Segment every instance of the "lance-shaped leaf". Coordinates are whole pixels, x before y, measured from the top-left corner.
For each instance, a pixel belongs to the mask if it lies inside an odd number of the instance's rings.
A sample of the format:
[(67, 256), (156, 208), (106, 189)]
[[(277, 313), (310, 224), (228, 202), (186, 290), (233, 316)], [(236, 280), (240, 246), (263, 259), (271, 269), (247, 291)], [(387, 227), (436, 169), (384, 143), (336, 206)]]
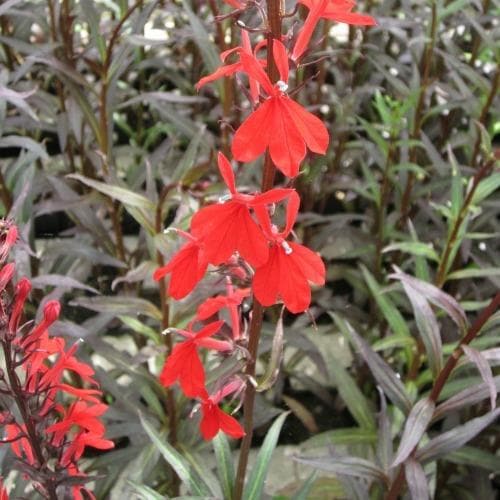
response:
[(481, 352), (466, 345), (462, 345), (462, 349), (470, 361), (475, 364), (483, 380), (487, 386), (489, 391), (490, 399), (492, 410), (495, 408), (496, 404), (497, 395), (497, 391), (491, 368), (487, 360)]
[(404, 465), (405, 469), (405, 477), (412, 500), (429, 500), (430, 496), (427, 484), (428, 484), (423, 468), (419, 462), (410, 457), (406, 461)]
[(312, 458), (298, 457), (293, 459), (298, 462), (325, 471), (337, 474), (357, 477), (372, 480), (387, 482), (387, 477), (382, 469), (370, 461), (362, 458), (351, 456), (335, 456)]
[(277, 322), (271, 350), (271, 356), (267, 367), (264, 376), (258, 381), (258, 385), (256, 389), (259, 393), (265, 391), (271, 388), (274, 384), (279, 374), (281, 362), (283, 357), (283, 336), (284, 332), (283, 325), (283, 314), (284, 308), (282, 308), (282, 312)]
[(441, 309), (446, 312), (462, 331), (465, 331), (467, 327), (467, 320), (465, 312), (458, 302), (451, 296), (432, 284), (423, 281), (404, 273), (394, 265), (396, 272), (390, 275), (389, 278), (397, 279), (406, 284), (425, 297), (430, 302)]
[(225, 500), (231, 500), (233, 491), (235, 475), (231, 451), (227, 437), (223, 432), (219, 432), (212, 441), (216, 460), (218, 476)]
[[(436, 421), (452, 411), (455, 411), (465, 407), (471, 406), (487, 398), (490, 394), (490, 386), (484, 382), (482, 383), (465, 389), (456, 394), (437, 406), (433, 419), (433, 421)], [(493, 378), (493, 381), (497, 394), (500, 390), (500, 375)]]
[(267, 475), (272, 454), (277, 444), (279, 435), (283, 424), (289, 412), (285, 412), (276, 419), (267, 433), (256, 459), (243, 493), (243, 500), (250, 500), (262, 498), (264, 485)]
[(403, 288), (411, 303), (413, 310), (418, 330), (423, 342), (428, 356), (428, 360), (434, 379), (439, 375), (443, 365), (443, 360), (442, 343), (438, 323), (436, 318), (424, 295), (402, 280)]
[(481, 432), (488, 426), (497, 419), (500, 414), (500, 408), (497, 409), (482, 416), (471, 420), (465, 424), (457, 427), (434, 438), (430, 441), (417, 452), (415, 458), (423, 463), (435, 460), (445, 455), (450, 452), (458, 449), (468, 442)]
[(394, 460), (392, 466), (395, 467), (402, 463), (407, 459), (419, 442), (426, 431), (435, 409), (435, 403), (428, 398), (423, 398), (415, 404), (407, 418), (400, 444)]
[(165, 436), (161, 435), (145, 417), (140, 413), (140, 419), (145, 432), (156, 446), (167, 462), (175, 471), (179, 477), (192, 493), (203, 497), (212, 495), (210, 489), (203, 479), (194, 471), (192, 467), (181, 454), (166, 442)]
[(387, 405), (385, 395), (383, 391), (380, 387), (377, 387), (380, 397), (380, 411), (378, 416), (377, 449), (377, 457), (385, 472), (387, 473), (393, 460), (393, 446), (391, 432), (391, 428), (392, 424), (391, 419), (387, 412)]
[(403, 384), (391, 367), (373, 350), (369, 344), (356, 333), (349, 323), (341, 318), (337, 314), (332, 314), (335, 322), (342, 332), (347, 334), (353, 344), (357, 349), (369, 367), (372, 374), (385, 393), (398, 408), (406, 414), (410, 412), (412, 404)]

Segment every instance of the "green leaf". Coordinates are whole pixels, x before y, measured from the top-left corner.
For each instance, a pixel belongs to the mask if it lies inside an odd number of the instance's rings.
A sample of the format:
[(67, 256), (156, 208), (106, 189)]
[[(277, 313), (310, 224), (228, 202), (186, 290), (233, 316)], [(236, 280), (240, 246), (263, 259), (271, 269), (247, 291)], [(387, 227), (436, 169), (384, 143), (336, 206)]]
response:
[(500, 276), (500, 267), (493, 267), (491, 268), (468, 268), (452, 272), (447, 276), (447, 280), (454, 280), (474, 278), (486, 278), (491, 277)]
[(259, 392), (263, 392), (271, 388), (274, 384), (279, 374), (283, 353), (283, 314), (281, 314), (276, 325), (275, 333), (273, 339), (270, 359), (263, 376), (259, 379), (257, 388), (255, 389)]
[(183, 156), (177, 165), (172, 175), (172, 181), (177, 182), (181, 181), (190, 169), (193, 168), (201, 142), (206, 132), (205, 127), (202, 127), (192, 139), (189, 144)]
[(162, 319), (162, 313), (155, 305), (145, 299), (129, 296), (102, 296), (98, 297), (80, 297), (72, 301), (69, 305), (84, 307), (90, 310), (111, 314), (118, 317), (129, 314), (132, 310), (135, 314), (143, 314), (159, 321)]
[(400, 251), (414, 255), (418, 256), (422, 256), (439, 263), (439, 257), (436, 252), (431, 245), (426, 243), (420, 242), (400, 242), (398, 243), (394, 243), (387, 246), (381, 251), (384, 253), (395, 251)]
[(218, 474), (220, 483), (224, 497), (224, 500), (231, 500), (233, 494), (235, 474), (229, 441), (223, 432), (219, 432), (216, 437), (211, 441), (214, 449), (216, 460)]
[(302, 486), (291, 498), (291, 500), (307, 500), (311, 497), (309, 496), (315, 480), (317, 476), (317, 472), (313, 472), (307, 479)]
[(377, 439), (377, 434), (374, 429), (353, 427), (351, 428), (345, 428), (326, 431), (313, 436), (301, 444), (301, 448), (308, 448), (334, 446), (346, 446), (362, 444), (367, 444), (372, 445), (376, 443)]
[(143, 417), (142, 413), (139, 413), (140, 420), (145, 431), (165, 459), (175, 471), (181, 480), (187, 487), (192, 494), (203, 496), (211, 496), (211, 492), (208, 486), (198, 474), (194, 471), (190, 465), (166, 440), (166, 436), (158, 433), (147, 419)]
[(97, 181), (78, 174), (69, 174), (66, 178), (74, 179), (81, 182), (86, 185), (95, 189), (111, 198), (119, 201), (127, 206), (139, 208), (150, 212), (154, 211), (155, 207), (154, 203), (146, 198), (145, 196), (138, 194), (126, 188)]
[(255, 500), (263, 497), (263, 490), (266, 477), (269, 470), (269, 464), (274, 450), (277, 444), (279, 435), (283, 424), (289, 412), (284, 412), (273, 423), (266, 436), (258, 454), (250, 475), (243, 492), (243, 500)]
[(500, 173), (494, 173), (479, 183), (473, 196), (471, 202), (474, 206), (478, 204), (488, 197), (492, 193), (497, 191), (500, 187)]
[(480, 467), (497, 473), (500, 469), (500, 457), (484, 450), (469, 446), (463, 446), (463, 447), (445, 456), (445, 460), (458, 464), (462, 464), (476, 467)]
[(363, 264), (361, 268), (363, 275), (372, 295), (395, 335), (410, 336), (409, 329), (406, 322), (399, 311), (388, 297), (387, 294), (384, 294), (379, 284), (378, 284), (373, 276)]
[(132, 481), (126, 482), (130, 485), (134, 492), (140, 495), (141, 500), (164, 500), (168, 498), (158, 493), (150, 487), (143, 484), (138, 484)]
[(364, 428), (369, 429), (375, 429), (376, 426), (374, 416), (367, 400), (351, 376), (338, 360), (332, 360), (333, 362), (328, 365), (329, 373), (342, 399), (345, 403), (349, 411), (359, 425)]

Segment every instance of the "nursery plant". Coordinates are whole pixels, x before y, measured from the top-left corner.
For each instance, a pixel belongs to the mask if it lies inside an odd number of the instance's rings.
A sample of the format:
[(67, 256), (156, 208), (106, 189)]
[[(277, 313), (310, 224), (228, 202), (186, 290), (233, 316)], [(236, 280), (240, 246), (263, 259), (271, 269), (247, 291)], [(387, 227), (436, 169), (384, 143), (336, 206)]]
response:
[(498, 488), (499, 290), (498, 62), (498, 1), (208, 0), (55, 0), (33, 1), (9, 0), (0, 4), (0, 234), (1, 394), (0, 498), (85, 498), (358, 499), (494, 498)]

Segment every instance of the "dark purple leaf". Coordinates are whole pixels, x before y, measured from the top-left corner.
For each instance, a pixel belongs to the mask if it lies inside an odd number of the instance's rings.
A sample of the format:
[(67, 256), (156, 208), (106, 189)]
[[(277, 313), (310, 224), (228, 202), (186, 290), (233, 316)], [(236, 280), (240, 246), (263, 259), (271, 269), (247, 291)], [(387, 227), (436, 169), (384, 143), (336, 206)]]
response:
[(430, 496), (429, 494), (428, 483), (425, 473), (420, 463), (412, 458), (410, 457), (404, 462), (405, 472), (405, 477), (412, 500), (429, 500)]
[(391, 467), (395, 467), (404, 462), (420, 441), (426, 430), (432, 418), (435, 408), (435, 403), (428, 398), (423, 398), (415, 404), (407, 418), (399, 447)]
[(464, 425), (458, 426), (449, 431), (439, 435), (431, 440), (416, 453), (416, 459), (423, 463), (435, 460), (461, 447), (472, 439), (497, 419), (500, 414), (500, 408), (497, 409), (482, 416), (471, 420)]
[(495, 408), (496, 404), (497, 395), (497, 391), (495, 385), (491, 368), (486, 358), (482, 354), (481, 352), (466, 345), (462, 345), (462, 349), (470, 361), (475, 364), (484, 382), (488, 387), (490, 395), (490, 399), (492, 410)]

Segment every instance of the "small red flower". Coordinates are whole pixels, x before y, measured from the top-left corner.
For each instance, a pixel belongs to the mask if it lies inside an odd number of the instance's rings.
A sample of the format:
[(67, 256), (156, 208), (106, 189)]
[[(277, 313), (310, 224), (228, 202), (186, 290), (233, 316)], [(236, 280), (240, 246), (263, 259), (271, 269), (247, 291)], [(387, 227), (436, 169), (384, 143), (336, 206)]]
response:
[(221, 430), (229, 436), (238, 439), (244, 436), (245, 432), (237, 420), (220, 409), (218, 405), (209, 399), (207, 399), (202, 402), (202, 419), (200, 425), (200, 430), (204, 439), (209, 440), (213, 439), (217, 434)]
[(65, 466), (71, 462), (75, 462), (80, 459), (84, 452), (86, 447), (92, 447), (101, 450), (105, 450), (114, 448), (114, 442), (103, 438), (101, 434), (96, 434), (92, 432), (80, 431), (65, 450), (61, 460), (61, 465)]
[(208, 397), (204, 398), (201, 404), (202, 416), (200, 424), (200, 430), (204, 439), (209, 440), (214, 438), (220, 430), (227, 434), (227, 435), (236, 439), (243, 437), (245, 433), (242, 427), (237, 420), (220, 409), (218, 405), (221, 400), (228, 395), (234, 392), (239, 391), (243, 388), (243, 382), (239, 379), (235, 379), (220, 390)]
[(166, 265), (156, 270), (153, 275), (153, 278), (158, 281), (171, 272), (171, 275), (168, 290), (169, 295), (175, 299), (180, 300), (190, 293), (205, 274), (208, 264), (203, 252), (201, 240), (185, 232), (177, 230), (177, 232), (189, 240), (171, 259)]
[(215, 265), (225, 263), (236, 250), (247, 261), (255, 267), (267, 261), (268, 256), (268, 244), (265, 236), (251, 215), (250, 209), (260, 205), (266, 205), (280, 201), (290, 195), (292, 189), (273, 189), (263, 194), (252, 195), (240, 193), (236, 191), (234, 174), (230, 163), (223, 154), (219, 152), (218, 163), (220, 172), (230, 192), (229, 201), (208, 206), (197, 212), (193, 217), (191, 224), (191, 232), (203, 241), (206, 260)]
[(176, 345), (167, 359), (160, 375), (160, 382), (166, 387), (173, 385), (178, 379), (185, 395), (193, 398), (200, 397), (204, 398), (207, 395), (205, 387), (205, 372), (201, 361), (197, 352), (197, 348), (203, 347), (220, 351), (227, 351), (232, 349), (232, 345), (228, 342), (209, 338), (220, 330), (224, 321), (217, 321), (207, 325), (197, 333), (185, 330), (174, 330), (178, 333), (186, 337), (186, 341)]
[(269, 148), (270, 156), (277, 167), (288, 177), (295, 177), (299, 171), (299, 166), (306, 154), (306, 147), (312, 151), (321, 154), (326, 152), (329, 141), (328, 131), (322, 121), (286, 95), (289, 68), (287, 50), (279, 40), (273, 40), (273, 55), (280, 74), (281, 80), (274, 86), (256, 58), (244, 52), (240, 52), (240, 58), (244, 69), (248, 75), (258, 81), (269, 96), (242, 124), (235, 133), (232, 145), (232, 152), (235, 159), (244, 162), (253, 161)]
[[(238, 72), (245, 72), (241, 59), (237, 62), (232, 64), (224, 65), (218, 68), (211, 74), (201, 78), (195, 86), (198, 91), (205, 85), (223, 77), (228, 77), (233, 75)], [(244, 52), (252, 56), (252, 54), (256, 56), (258, 50), (266, 43), (265, 41), (258, 44), (252, 53), (252, 49), (248, 32), (245, 30), (241, 30), (242, 45), (222, 52), (220, 56), (221, 61), (224, 63), (229, 56), (233, 54), (238, 54)], [(250, 95), (253, 102), (257, 103), (259, 98), (260, 86), (258, 81), (249, 75), (249, 79)], [(263, 59), (258, 59), (259, 64), (265, 66), (267, 62)]]
[(308, 8), (309, 12), (296, 41), (292, 54), (292, 60), (297, 61), (306, 50), (312, 36), (314, 29), (321, 18), (332, 20), (338, 22), (354, 25), (376, 25), (375, 20), (370, 16), (351, 12), (355, 5), (355, 1), (349, 0), (296, 0)]
[(289, 311), (293, 313), (299, 313), (304, 311), (309, 307), (311, 296), (309, 282), (319, 285), (323, 285), (325, 281), (325, 266), (319, 255), (302, 245), (285, 240), (291, 231), (298, 212), (300, 201), (299, 196), (295, 193), (290, 197), (287, 209), (286, 228), (281, 232), (272, 229), (270, 218), (266, 210), (258, 210), (257, 214), (264, 229), (273, 243), (269, 251), (269, 259), (267, 263), (256, 269), (253, 281), (253, 290), (256, 298), (264, 306), (274, 305), (280, 297)]

